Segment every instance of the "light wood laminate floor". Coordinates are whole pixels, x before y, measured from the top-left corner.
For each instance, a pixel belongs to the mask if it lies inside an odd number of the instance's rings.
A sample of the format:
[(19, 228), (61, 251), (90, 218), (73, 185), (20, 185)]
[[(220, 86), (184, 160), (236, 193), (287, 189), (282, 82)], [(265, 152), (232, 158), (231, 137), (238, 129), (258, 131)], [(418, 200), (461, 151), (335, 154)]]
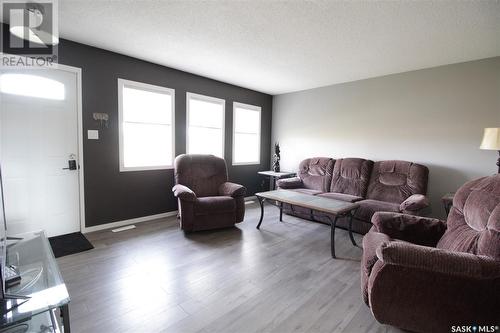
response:
[[(401, 332), (395, 328), (377, 323), (361, 299), (360, 284), (360, 267), (361, 249), (353, 247), (346, 231), (336, 230), (337, 260), (330, 257), (329, 227), (284, 215), (284, 222), (278, 222), (278, 208), (267, 205), (265, 218), (260, 230), (255, 229), (260, 213), (258, 203), (248, 204), (245, 221), (234, 228), (216, 231), (185, 234), (180, 230), (175, 217), (138, 224), (136, 229), (117, 233), (102, 231), (86, 235), (96, 249), (57, 259), (71, 296), (70, 311), (72, 332), (388, 332)], [(355, 235), (359, 244), (362, 237)]]

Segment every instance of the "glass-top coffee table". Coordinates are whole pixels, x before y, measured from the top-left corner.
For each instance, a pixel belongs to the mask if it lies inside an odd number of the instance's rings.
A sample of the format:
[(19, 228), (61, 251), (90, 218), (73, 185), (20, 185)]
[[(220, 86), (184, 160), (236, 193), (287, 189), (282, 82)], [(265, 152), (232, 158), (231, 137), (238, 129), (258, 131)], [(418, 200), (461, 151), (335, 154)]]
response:
[(339, 217), (349, 217), (349, 235), (352, 243), (355, 247), (356, 245), (352, 232), (352, 219), (356, 210), (359, 206), (359, 204), (305, 194), (293, 191), (280, 189), (266, 192), (255, 193), (260, 204), (261, 210), (261, 214), (259, 222), (256, 228), (259, 229), (262, 223), (264, 215), (264, 203), (266, 200), (280, 209), (280, 216), (279, 220), (282, 221), (282, 215), (283, 203), (288, 204), (309, 209), (323, 214), (330, 221), (331, 231), (331, 254), (333, 258), (336, 258), (335, 251), (335, 235), (336, 223)]

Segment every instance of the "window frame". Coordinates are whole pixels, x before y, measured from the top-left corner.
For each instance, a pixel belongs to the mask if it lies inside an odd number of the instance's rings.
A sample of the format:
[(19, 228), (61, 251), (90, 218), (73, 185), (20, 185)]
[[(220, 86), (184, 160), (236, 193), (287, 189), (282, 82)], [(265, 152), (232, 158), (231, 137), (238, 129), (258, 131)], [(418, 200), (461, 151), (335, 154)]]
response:
[(222, 110), (222, 128), (221, 126), (222, 134), (222, 154), (221, 158), (225, 159), (225, 116), (226, 110), (225, 106), (226, 102), (224, 99), (214, 97), (195, 93), (187, 92), (186, 95), (186, 153), (190, 155), (189, 146), (189, 138), (190, 116), (190, 105), (189, 101), (191, 97), (192, 98), (207, 102), (221, 104), (223, 109)]
[[(118, 79), (118, 109), (119, 131), (119, 171), (122, 172), (139, 171), (160, 170), (174, 169), (174, 160), (176, 155), (175, 150), (175, 89), (140, 82), (119, 78)], [(167, 93), (171, 95), (171, 106), (172, 110), (171, 114), (172, 128), (172, 158), (170, 164), (166, 165), (156, 166), (124, 167), (124, 139), (123, 126), (124, 122), (123, 117), (123, 90), (125, 87), (129, 87), (151, 92)]]
[[(262, 107), (254, 105), (237, 102), (233, 102), (233, 120), (232, 143), (232, 166), (256, 165), (260, 165), (261, 161), (261, 143), (262, 111)], [(258, 136), (258, 160), (254, 162), (234, 162), (235, 150), (236, 123), (235, 119), (236, 109), (238, 107), (243, 108), (255, 111), (257, 111), (259, 115), (259, 126), (257, 134)]]

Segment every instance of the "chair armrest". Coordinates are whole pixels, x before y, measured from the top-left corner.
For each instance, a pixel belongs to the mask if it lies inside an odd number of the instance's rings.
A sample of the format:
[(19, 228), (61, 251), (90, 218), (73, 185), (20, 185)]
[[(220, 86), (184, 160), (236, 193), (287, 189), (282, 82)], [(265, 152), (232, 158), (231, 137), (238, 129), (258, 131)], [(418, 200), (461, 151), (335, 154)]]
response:
[(435, 246), (446, 230), (446, 223), (438, 219), (422, 217), (400, 213), (386, 212), (376, 212), (373, 216), (371, 221), (376, 231), (387, 235), (392, 238), (407, 241), (415, 244), (427, 246)]
[(303, 187), (303, 183), (301, 179), (298, 177), (294, 177), (290, 178), (278, 179), (276, 183), (277, 187), (284, 189), (288, 189), (301, 188)]
[(371, 270), (373, 266), (378, 259), (376, 251), (382, 244), (391, 242), (392, 240), (387, 235), (372, 230), (365, 234), (362, 240), (363, 248), (362, 264), (362, 268), (366, 271), (367, 275), (370, 275)]
[(480, 256), (468, 253), (456, 252), (440, 249), (395, 241), (382, 243), (376, 250), (378, 259), (387, 264), (400, 266), (408, 268), (423, 270), (454, 276), (475, 279), (491, 279), (500, 278), (500, 263), (494, 259), (484, 256)]
[(182, 200), (189, 201), (193, 202), (196, 201), (196, 195), (192, 190), (187, 187), (183, 185), (177, 184), (172, 189), (174, 196)]
[(238, 197), (244, 196), (246, 193), (246, 189), (244, 186), (237, 184), (229, 182), (225, 182), (220, 185), (218, 191), (219, 195), (225, 196)]
[(400, 204), (400, 211), (406, 211), (415, 212), (420, 210), (429, 206), (429, 201), (425, 195), (419, 194), (413, 194), (405, 200)]

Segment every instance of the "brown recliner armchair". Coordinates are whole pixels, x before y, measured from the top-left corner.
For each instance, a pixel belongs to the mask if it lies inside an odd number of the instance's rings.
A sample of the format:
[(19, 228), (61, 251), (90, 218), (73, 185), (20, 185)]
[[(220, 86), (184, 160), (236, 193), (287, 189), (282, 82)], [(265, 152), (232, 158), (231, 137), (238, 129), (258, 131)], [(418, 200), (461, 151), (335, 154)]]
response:
[(246, 187), (228, 181), (227, 170), (224, 159), (211, 155), (183, 154), (175, 158), (175, 178), (176, 184), (172, 190), (178, 199), (181, 229), (188, 231), (195, 231), (229, 227), (243, 221), (245, 210), (244, 197), (246, 193)]
[(374, 316), (379, 322), (392, 325), (415, 332), (450, 332), (455, 325), (483, 325), (494, 326), (500, 324), (500, 174), (494, 176), (481, 178), (467, 183), (460, 188), (454, 197), (453, 206), (446, 222), (438, 220), (397, 213), (381, 212), (375, 214), (372, 219), (373, 227), (363, 238), (364, 251), (361, 266), (361, 285), (365, 303), (369, 305)]

